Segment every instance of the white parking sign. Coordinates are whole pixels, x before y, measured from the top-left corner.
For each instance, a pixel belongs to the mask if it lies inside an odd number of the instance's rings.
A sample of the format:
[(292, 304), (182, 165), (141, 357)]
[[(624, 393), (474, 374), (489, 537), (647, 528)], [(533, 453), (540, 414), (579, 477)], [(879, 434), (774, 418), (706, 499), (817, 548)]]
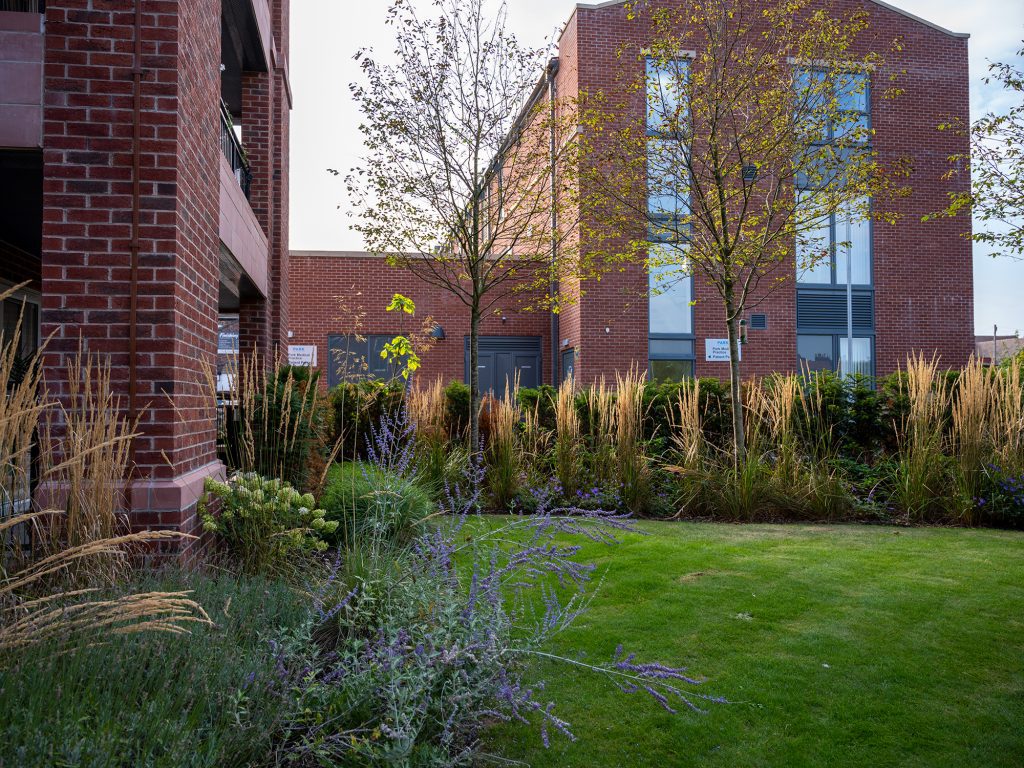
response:
[[(706, 358), (706, 362), (729, 362), (730, 358), (729, 349), (729, 339), (717, 339), (705, 338)], [(740, 344), (739, 349), (739, 356), (742, 360), (742, 347)]]

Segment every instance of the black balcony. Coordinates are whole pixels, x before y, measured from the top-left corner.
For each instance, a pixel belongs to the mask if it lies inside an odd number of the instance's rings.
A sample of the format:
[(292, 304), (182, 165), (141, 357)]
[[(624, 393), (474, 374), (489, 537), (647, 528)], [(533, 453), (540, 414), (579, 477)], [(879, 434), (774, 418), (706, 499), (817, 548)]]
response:
[(45, 12), (45, 0), (0, 0), (0, 12), (24, 12), (41, 13)]
[(231, 116), (222, 103), (221, 112), (221, 149), (230, 166), (235, 178), (247, 199), (250, 195), (251, 182), (252, 176), (248, 160), (244, 150), (234, 130)]

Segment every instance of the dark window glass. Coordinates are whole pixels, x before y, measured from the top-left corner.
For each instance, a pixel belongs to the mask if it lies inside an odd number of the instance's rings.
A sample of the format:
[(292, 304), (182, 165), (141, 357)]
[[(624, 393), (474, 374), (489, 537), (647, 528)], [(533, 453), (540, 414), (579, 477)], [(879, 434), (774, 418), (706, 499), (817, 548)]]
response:
[(834, 339), (833, 335), (798, 335), (797, 341), (799, 364), (802, 372), (810, 372), (835, 370)]
[(2, 324), (0, 328), (5, 346), (14, 336), (15, 331), (19, 329), (18, 356), (22, 358), (30, 357), (37, 351), (39, 344), (39, 309), (38, 304), (15, 297), (4, 300), (2, 307)]
[(652, 381), (679, 381), (694, 376), (694, 360), (650, 360), (650, 375)]

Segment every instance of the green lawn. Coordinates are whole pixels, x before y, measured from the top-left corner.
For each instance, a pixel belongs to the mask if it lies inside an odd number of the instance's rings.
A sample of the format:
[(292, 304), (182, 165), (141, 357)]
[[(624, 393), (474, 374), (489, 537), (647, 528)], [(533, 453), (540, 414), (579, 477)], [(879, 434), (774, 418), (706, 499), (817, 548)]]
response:
[(490, 749), (533, 766), (607, 766), (673, 768), (680, 766), (831, 766), (1024, 766), (1024, 535), (1013, 532), (849, 526), (806, 526), (645, 523), (646, 536), (631, 535), (616, 548), (587, 545), (583, 556), (598, 563), (606, 577), (590, 611), (557, 642), (556, 651), (592, 660), (607, 659), (620, 641), (640, 659), (682, 664), (708, 680), (701, 688), (734, 703), (711, 706), (708, 714), (669, 715), (647, 698), (621, 694), (605, 681), (563, 665), (544, 664), (540, 671), (559, 713), (573, 724), (577, 743), (553, 736), (551, 749), (544, 750), (535, 728), (502, 724), (489, 734)]

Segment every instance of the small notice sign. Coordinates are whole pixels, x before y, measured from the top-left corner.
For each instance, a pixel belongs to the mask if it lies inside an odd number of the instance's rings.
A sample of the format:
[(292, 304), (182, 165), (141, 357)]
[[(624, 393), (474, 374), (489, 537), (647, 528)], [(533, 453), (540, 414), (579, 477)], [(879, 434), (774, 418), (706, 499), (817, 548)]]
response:
[(288, 350), (288, 357), (289, 365), (312, 367), (317, 365), (317, 345), (289, 345)]
[[(729, 339), (717, 339), (705, 338), (706, 358), (706, 362), (729, 362), (730, 358), (729, 351)], [(740, 360), (742, 358), (742, 344), (738, 347)]]

